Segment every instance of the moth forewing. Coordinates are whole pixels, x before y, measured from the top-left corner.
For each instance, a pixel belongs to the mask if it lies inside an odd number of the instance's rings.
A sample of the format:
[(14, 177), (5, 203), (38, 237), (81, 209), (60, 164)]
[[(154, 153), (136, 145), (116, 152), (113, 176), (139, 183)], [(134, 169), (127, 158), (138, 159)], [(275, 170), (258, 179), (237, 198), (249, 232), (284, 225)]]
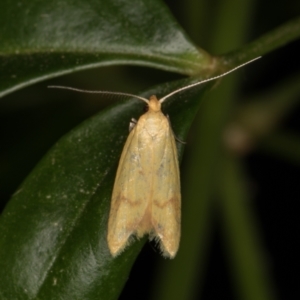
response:
[[(119, 254), (126, 246), (129, 238), (135, 227), (135, 223), (142, 217), (139, 216), (141, 205), (144, 205), (134, 195), (135, 191), (130, 188), (131, 183), (136, 177), (138, 172), (137, 168), (133, 168), (128, 162), (139, 153), (130, 148), (132, 142), (136, 143), (136, 137), (134, 134), (135, 128), (130, 133), (123, 150), (120, 160), (112, 195), (108, 227), (108, 232), (107, 239), (109, 248), (112, 255), (115, 256)], [(132, 216), (130, 220), (129, 220), (128, 216)]]
[(178, 250), (179, 246), (181, 231), (181, 204), (180, 181), (177, 151), (175, 140), (172, 130), (169, 125), (167, 126), (165, 139), (164, 152), (160, 163), (159, 163), (157, 176), (154, 176), (153, 185), (155, 192), (156, 190), (155, 196), (153, 196), (153, 200), (152, 223), (155, 230), (154, 231), (159, 240), (161, 250), (164, 256), (172, 258), (175, 256)]

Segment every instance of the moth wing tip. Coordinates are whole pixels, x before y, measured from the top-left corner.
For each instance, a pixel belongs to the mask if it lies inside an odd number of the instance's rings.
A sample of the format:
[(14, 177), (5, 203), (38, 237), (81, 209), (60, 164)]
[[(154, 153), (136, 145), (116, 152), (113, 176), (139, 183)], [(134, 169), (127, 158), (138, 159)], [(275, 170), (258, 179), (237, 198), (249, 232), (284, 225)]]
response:
[(126, 241), (127, 240), (123, 241), (125, 240), (120, 241), (115, 239), (114, 237), (108, 236), (107, 239), (107, 244), (110, 252), (113, 257), (118, 256), (122, 250), (124, 247), (125, 249)]
[(133, 241), (134, 239), (132, 235), (129, 235), (129, 236), (121, 240), (121, 241), (110, 236), (107, 237), (107, 242), (109, 250), (112, 256), (112, 257), (116, 257), (120, 255)]
[(111, 243), (109, 240), (108, 242), (108, 247), (110, 252), (112, 256), (112, 257), (116, 257), (120, 255), (124, 250), (126, 246), (126, 244), (124, 245), (125, 244), (119, 245), (121, 244), (117, 245), (116, 243)]
[(162, 243), (160, 243), (160, 249), (162, 253), (162, 256), (166, 258), (172, 259), (175, 258), (176, 254), (177, 254), (178, 248), (176, 249), (166, 249)]
[(154, 238), (159, 245), (159, 248), (163, 257), (166, 258), (173, 259), (176, 255), (178, 251), (179, 246), (179, 242), (177, 242), (174, 240), (169, 240), (164, 237), (165, 236), (160, 235), (156, 235)]

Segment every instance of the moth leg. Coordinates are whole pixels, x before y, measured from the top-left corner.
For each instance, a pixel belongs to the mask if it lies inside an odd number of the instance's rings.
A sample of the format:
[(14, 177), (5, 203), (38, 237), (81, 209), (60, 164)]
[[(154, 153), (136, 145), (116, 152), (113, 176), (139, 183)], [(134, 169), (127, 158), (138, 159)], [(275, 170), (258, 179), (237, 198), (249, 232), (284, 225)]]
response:
[[(182, 144), (186, 144), (187, 143), (181, 140), (175, 135), (173, 130), (172, 130), (176, 141)], [(172, 128), (171, 125), (171, 124), (170, 120), (169, 115), (166, 115), (168, 122), (169, 122), (170, 128)]]
[(134, 118), (132, 118), (129, 124), (129, 132), (131, 132), (137, 123), (137, 120)]

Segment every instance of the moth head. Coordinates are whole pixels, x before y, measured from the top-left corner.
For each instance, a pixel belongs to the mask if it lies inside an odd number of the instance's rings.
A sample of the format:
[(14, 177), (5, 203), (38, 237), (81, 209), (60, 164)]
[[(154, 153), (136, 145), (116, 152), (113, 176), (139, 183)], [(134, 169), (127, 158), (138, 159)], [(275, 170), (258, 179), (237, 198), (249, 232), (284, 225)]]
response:
[(156, 112), (161, 111), (161, 105), (160, 101), (158, 101), (157, 97), (155, 95), (151, 95), (153, 96), (150, 96), (148, 103), (149, 111), (151, 111)]

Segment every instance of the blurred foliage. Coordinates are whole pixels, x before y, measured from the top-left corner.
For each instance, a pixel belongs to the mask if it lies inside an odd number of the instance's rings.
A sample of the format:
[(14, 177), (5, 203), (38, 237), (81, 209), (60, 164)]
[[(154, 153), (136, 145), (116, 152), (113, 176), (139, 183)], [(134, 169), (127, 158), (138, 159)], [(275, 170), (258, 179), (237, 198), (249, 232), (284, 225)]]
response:
[[(0, 218), (0, 299), (126, 299), (134, 295), (144, 299), (286, 299), (299, 297), (296, 263), (298, 256), (297, 243), (300, 160), (299, 73), (300, 2), (289, 0), (284, 5), (268, 1), (232, 0), (167, 2), (139, 0), (129, 2), (101, 0), (41, 0), (12, 2), (5, 0), (0, 3), (0, 93), (2, 97), (0, 103), (0, 199), (3, 212)], [(111, 189), (120, 153), (127, 134), (128, 120), (142, 113), (142, 103), (131, 100), (112, 103), (116, 99), (49, 89), (48, 85), (56, 84), (95, 90), (108, 90), (138, 93), (163, 95), (179, 86), (220, 73), (259, 55), (264, 57), (213, 86), (209, 84), (179, 95), (166, 103), (163, 110), (169, 114), (176, 135), (187, 142), (186, 146), (178, 145), (181, 157), (182, 199), (182, 238), (179, 253), (173, 261), (165, 260), (147, 244), (139, 255), (145, 239), (135, 243), (116, 259), (112, 259), (107, 250), (105, 236)], [(182, 80), (184, 74), (191, 77)]]

